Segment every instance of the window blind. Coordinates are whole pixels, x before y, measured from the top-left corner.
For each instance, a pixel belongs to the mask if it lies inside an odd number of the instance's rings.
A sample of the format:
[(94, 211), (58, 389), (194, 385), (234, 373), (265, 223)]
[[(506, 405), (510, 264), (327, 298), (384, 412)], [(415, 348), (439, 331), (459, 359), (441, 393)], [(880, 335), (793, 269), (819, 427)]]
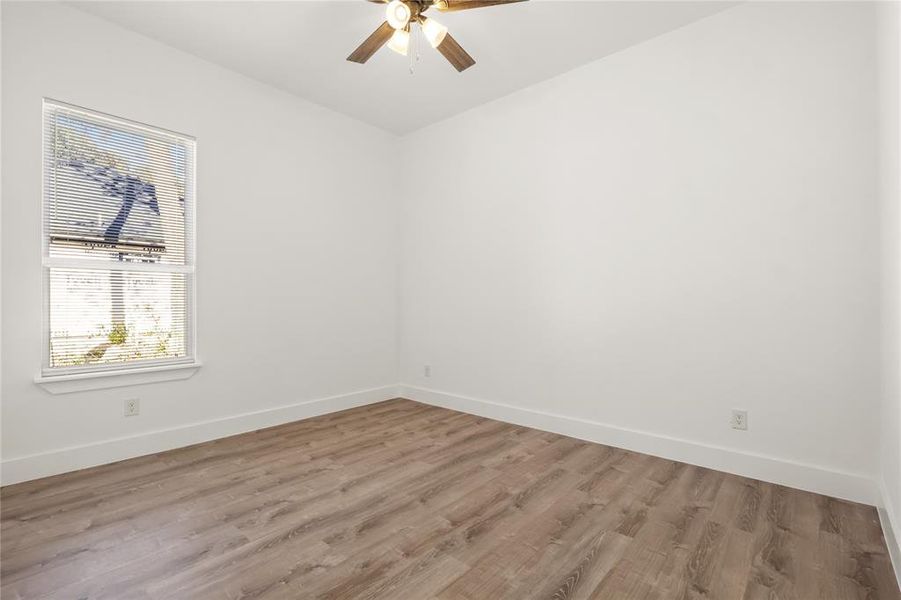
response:
[(45, 99), (44, 104), (44, 214), (45, 374), (140, 367), (194, 360), (193, 312), (194, 260), (194, 144), (193, 138)]

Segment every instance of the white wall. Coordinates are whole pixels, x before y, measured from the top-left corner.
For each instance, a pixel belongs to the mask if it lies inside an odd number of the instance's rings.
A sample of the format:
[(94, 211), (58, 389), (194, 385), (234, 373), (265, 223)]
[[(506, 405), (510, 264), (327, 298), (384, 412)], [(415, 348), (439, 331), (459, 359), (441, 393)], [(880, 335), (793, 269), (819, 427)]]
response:
[[(409, 395), (734, 471), (859, 500), (873, 501), (879, 405), (879, 208), (876, 196), (876, 160), (874, 6), (862, 3), (761, 3), (744, 4), (412, 134), (403, 144), (410, 156), (431, 156), (429, 178), (406, 190), (402, 227), (401, 375)], [(749, 410), (750, 431), (740, 433), (728, 427), (731, 407)]]
[[(2, 446), (4, 483), (178, 445), (395, 395), (396, 370), (396, 205), (383, 184), (383, 158), (397, 141), (392, 136), (57, 3), (2, 3), (2, 198), (3, 337), (2, 342)], [(50, 395), (32, 382), (40, 366), (41, 300), (41, 98), (45, 96), (197, 136), (198, 150), (198, 353), (206, 365), (188, 381), (62, 395)], [(123, 399), (138, 396), (142, 415), (123, 419)], [(260, 412), (322, 398), (329, 401), (282, 410)]]
[(881, 416), (880, 482), (882, 494), (880, 505), (882, 519), (889, 548), (893, 553), (894, 564), (901, 579), (901, 491), (901, 313), (901, 247), (898, 242), (901, 235), (901, 177), (899, 143), (901, 136), (901, 122), (899, 118), (900, 94), (901, 46), (901, 5), (897, 2), (880, 4), (878, 16), (879, 27), (880, 137), (880, 193), (882, 201), (883, 249), (883, 402)]

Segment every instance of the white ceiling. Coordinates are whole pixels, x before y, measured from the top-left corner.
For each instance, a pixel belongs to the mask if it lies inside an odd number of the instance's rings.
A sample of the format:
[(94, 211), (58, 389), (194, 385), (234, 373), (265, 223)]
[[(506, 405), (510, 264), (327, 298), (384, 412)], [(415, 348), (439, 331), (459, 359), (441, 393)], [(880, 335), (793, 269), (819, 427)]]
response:
[(79, 9), (391, 132), (406, 133), (556, 75), (720, 11), (734, 4), (714, 1), (532, 1), (510, 5), (435, 15), (478, 63), (460, 74), (422, 39), (421, 58), (410, 76), (409, 60), (383, 47), (365, 66), (345, 61), (346, 56), (384, 20), (384, 6), (358, 0), (294, 1), (154, 1), (142, 2), (96, 1), (71, 3)]

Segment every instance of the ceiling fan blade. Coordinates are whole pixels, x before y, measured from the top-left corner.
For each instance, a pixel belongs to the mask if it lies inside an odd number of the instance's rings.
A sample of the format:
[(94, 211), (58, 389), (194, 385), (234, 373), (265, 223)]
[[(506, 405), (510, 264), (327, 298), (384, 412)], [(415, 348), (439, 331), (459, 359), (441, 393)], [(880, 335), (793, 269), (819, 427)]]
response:
[(444, 39), (437, 49), (456, 69), (459, 73), (475, 64), (475, 60), (462, 48), (449, 33), (445, 35)]
[(527, 0), (436, 0), (433, 6), (439, 10), (445, 12), (449, 12), (479, 8), (517, 3)]
[(386, 3), (390, 0), (366, 0), (373, 3)]
[(386, 21), (381, 24), (365, 41), (348, 56), (346, 60), (362, 64), (367, 62), (391, 37), (395, 31)]

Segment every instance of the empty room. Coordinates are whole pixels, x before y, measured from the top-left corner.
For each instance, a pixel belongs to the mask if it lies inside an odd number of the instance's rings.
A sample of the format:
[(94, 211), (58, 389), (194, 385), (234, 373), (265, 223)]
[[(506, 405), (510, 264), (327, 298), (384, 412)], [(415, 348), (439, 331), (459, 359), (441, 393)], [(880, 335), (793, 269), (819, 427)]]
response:
[(0, 589), (2, 600), (532, 600), (901, 600), (901, 0), (822, 1), (622, 0), (235, 0), (51, 1), (1, 0), (0, 10)]

